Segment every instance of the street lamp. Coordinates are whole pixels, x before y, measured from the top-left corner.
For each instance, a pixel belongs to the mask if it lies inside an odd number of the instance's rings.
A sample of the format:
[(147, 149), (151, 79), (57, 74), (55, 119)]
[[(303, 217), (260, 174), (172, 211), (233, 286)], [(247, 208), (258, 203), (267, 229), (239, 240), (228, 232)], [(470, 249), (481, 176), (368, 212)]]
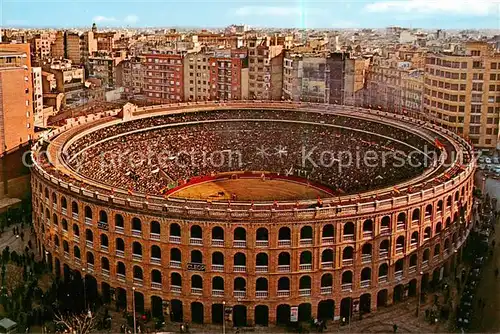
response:
[(133, 327), (134, 325), (133, 333), (136, 334), (136, 319), (135, 302), (135, 292), (136, 288), (134, 287), (131, 289), (133, 290), (133, 294), (132, 298), (133, 302)]
[(424, 272), (422, 271), (419, 272), (420, 276), (420, 282), (417, 297), (418, 298), (417, 305), (416, 315), (417, 317), (417, 321), (418, 323), (418, 319), (420, 308), (421, 302), (422, 284), (422, 279)]
[(222, 333), (225, 334), (225, 306), (226, 302), (224, 300), (222, 303), (223, 307), (223, 311), (222, 314), (223, 318), (222, 321), (223, 319), (222, 326)]

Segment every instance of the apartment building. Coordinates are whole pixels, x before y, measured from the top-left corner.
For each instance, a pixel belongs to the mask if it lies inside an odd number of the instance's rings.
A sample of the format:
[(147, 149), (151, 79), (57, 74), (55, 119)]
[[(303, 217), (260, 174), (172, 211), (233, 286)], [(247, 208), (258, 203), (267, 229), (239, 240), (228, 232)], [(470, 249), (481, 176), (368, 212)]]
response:
[(66, 31), (57, 31), (54, 43), (51, 47), (52, 57), (54, 58), (67, 59), (71, 60), (75, 64), (86, 64), (90, 55), (96, 50), (96, 43), (94, 39), (92, 30), (83, 33), (79, 33)]
[(249, 98), (263, 100), (279, 100), (282, 98), (283, 76), (283, 45), (269, 45), (269, 39), (264, 37), (250, 37), (248, 41), (249, 79)]
[(404, 73), (402, 79), (402, 104), (403, 112), (411, 115), (418, 118), (422, 117), (423, 107), (424, 85), (424, 70), (411, 70)]
[(45, 33), (41, 34), (38, 34), (33, 37), (31, 41), (31, 50), (33, 55), (35, 59), (46, 59), (50, 57), (51, 55), (51, 40), (49, 34)]
[(375, 107), (392, 112), (403, 113), (403, 103), (402, 99), (403, 93), (402, 87), (404, 73), (411, 68), (411, 64), (396, 58), (387, 58), (378, 57), (373, 57), (372, 62), (368, 68), (366, 81), (365, 102), (373, 107)]
[(42, 127), (44, 126), (43, 117), (43, 97), (42, 74), (42, 67), (32, 67), (32, 72), (33, 94), (33, 100), (34, 126)]
[(184, 82), (184, 96), (187, 101), (196, 101), (209, 100), (211, 97), (211, 92), (210, 75), (211, 71), (210, 64), (210, 57), (216, 55), (212, 52), (196, 52), (192, 53), (188, 53), (184, 59), (184, 66), (183, 70)]
[(465, 54), (451, 54), (431, 53), (427, 55), (425, 63), (424, 102), (424, 113), (432, 120), (469, 138), (476, 147), (487, 149), (498, 148), (498, 135), (500, 108), (500, 56), (491, 45), (485, 42), (468, 42), (465, 46)]
[[(85, 75), (83, 67), (74, 66), (70, 60), (56, 60), (51, 63), (44, 66), (42, 70), (53, 74), (53, 77), (48, 76), (43, 74), (42, 84), (44, 91), (44, 99), (60, 99), (59, 94), (63, 94), (64, 98), (62, 102), (62, 106), (75, 106), (83, 103), (87, 100), (85, 86)], [(57, 102), (53, 107), (58, 109), (59, 106)], [(53, 87), (53, 80), (55, 80), (55, 90)], [(50, 82), (48, 78), (52, 78)]]
[(328, 97), (327, 89), (326, 56), (319, 54), (301, 54), (287, 53), (284, 58), (283, 81), (283, 95), (284, 99), (289, 99), (295, 101), (305, 101), (325, 103)]
[(126, 52), (124, 51), (122, 52), (116, 52), (111, 54), (98, 52), (88, 58), (88, 63), (89, 77), (95, 78), (101, 80), (101, 85), (107, 89), (112, 89), (116, 86), (117, 74), (116, 67), (120, 62), (124, 60), (126, 56)]
[(248, 72), (247, 68), (246, 53), (244, 50), (227, 50), (224, 52), (216, 52), (214, 56), (209, 58), (210, 70), (210, 95), (211, 99), (224, 100), (239, 100), (243, 98), (248, 99), (247, 87), (248, 77), (246, 74)]
[(33, 103), (33, 91), (32, 74), (29, 44), (0, 44), (0, 152), (2, 153), (16, 148), (20, 145), (32, 139), (34, 134)]
[(145, 54), (146, 62), (146, 74), (144, 80), (144, 93), (146, 98), (153, 103), (170, 103), (184, 100), (184, 73), (183, 62), (184, 54), (173, 52), (167, 53), (155, 53)]
[[(117, 65), (117, 85), (123, 86), (127, 95), (133, 95), (142, 94), (144, 83), (144, 69), (145, 57), (140, 56), (127, 59), (121, 62)], [(118, 78), (121, 77), (121, 82)], [(121, 76), (119, 74), (121, 70)]]

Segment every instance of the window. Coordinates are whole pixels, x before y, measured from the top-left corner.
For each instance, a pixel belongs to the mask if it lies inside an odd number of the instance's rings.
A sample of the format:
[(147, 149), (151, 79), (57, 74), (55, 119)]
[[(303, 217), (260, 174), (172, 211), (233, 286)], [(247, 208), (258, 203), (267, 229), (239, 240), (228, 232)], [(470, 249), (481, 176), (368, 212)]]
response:
[(497, 63), (491, 63), (491, 69), (497, 69)]

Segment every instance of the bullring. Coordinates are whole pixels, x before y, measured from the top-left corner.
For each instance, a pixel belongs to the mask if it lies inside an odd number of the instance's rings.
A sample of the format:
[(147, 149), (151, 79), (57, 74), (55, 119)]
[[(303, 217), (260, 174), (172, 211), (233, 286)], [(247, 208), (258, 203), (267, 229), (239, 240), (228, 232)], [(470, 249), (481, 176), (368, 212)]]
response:
[[(453, 272), (470, 229), (474, 165), (472, 147), (458, 135), (428, 123), (401, 115), (353, 107), (300, 103), (251, 101), (224, 103), (194, 103), (138, 108), (127, 104), (125, 108), (71, 120), (32, 148), (33, 164), (32, 182), (37, 242), (40, 251), (46, 253), (56, 275), (67, 275), (70, 270), (89, 277), (105, 300), (115, 299), (119, 306), (132, 310), (132, 292), (137, 310), (160, 314), (168, 308), (174, 321), (220, 323), (223, 318), (223, 302), (231, 308), (234, 326), (279, 324), (290, 320), (290, 307), (298, 306), (300, 321), (314, 317), (337, 319), (361, 312), (369, 312), (415, 295), (420, 288)], [(339, 145), (346, 146), (347, 140), (359, 142), (361, 150), (417, 152), (415, 159), (426, 160), (423, 146), (427, 145), (438, 155), (428, 166), (391, 171), (387, 168), (359, 169), (361, 182), (350, 184), (350, 180), (358, 179), (352, 170), (333, 172), (332, 167), (304, 168), (288, 165), (295, 157), (283, 158), (283, 164), (261, 160), (257, 166), (185, 169), (174, 166), (166, 167), (157, 159), (133, 171), (126, 169), (96, 169), (92, 164), (102, 149), (113, 149), (122, 140), (126, 147), (146, 141), (148, 147), (160, 147), (155, 138), (172, 135), (187, 136), (186, 145), (204, 145), (213, 150), (225, 150), (226, 126), (231, 123), (231, 130), (252, 143), (268, 143), (269, 137), (257, 135), (266, 131), (276, 135), (275, 140), (288, 143), (321, 145), (321, 137), (305, 135), (300, 143), (286, 133), (322, 133), (339, 140)], [(305, 189), (317, 189), (321, 197), (303, 198), (297, 194), (285, 200), (242, 200), (224, 195), (209, 198), (179, 197), (180, 190), (221, 182), (245, 182), (245, 178), (265, 185), (267, 180), (302, 184)], [(241, 144), (242, 155), (254, 161), (256, 152)], [(189, 135), (198, 131), (209, 136), (205, 142)], [(156, 169), (167, 175), (159, 182)], [(171, 140), (171, 153), (180, 142)], [(260, 131), (251, 132), (258, 122)], [(242, 134), (252, 133), (251, 140)]]

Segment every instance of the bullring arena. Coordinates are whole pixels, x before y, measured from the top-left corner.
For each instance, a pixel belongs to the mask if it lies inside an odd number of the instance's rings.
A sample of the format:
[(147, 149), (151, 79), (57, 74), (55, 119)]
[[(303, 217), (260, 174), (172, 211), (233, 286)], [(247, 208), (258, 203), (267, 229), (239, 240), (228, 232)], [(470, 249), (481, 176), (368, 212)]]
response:
[[(472, 147), (458, 135), (423, 121), (381, 111), (342, 106), (283, 102), (240, 101), (227, 103), (192, 103), (139, 108), (129, 104), (123, 108), (72, 120), (34, 145), (32, 183), (38, 249), (47, 259), (58, 277), (67, 277), (70, 272), (86, 277), (87, 284), (100, 293), (106, 301), (115, 300), (120, 307), (132, 310), (132, 294), (137, 312), (151, 311), (154, 317), (168, 311), (172, 320), (199, 323), (221, 323), (224, 317), (223, 303), (232, 310), (231, 317), (234, 326), (271, 325), (289, 323), (291, 310), (298, 306), (298, 321), (307, 321), (312, 318), (333, 319), (374, 311), (416, 295), (419, 291), (451, 274), (460, 258), (471, 227), (474, 163)], [(357, 165), (334, 152), (367, 154), (368, 150), (387, 157), (387, 165)], [(406, 163), (396, 168), (397, 151)]]

